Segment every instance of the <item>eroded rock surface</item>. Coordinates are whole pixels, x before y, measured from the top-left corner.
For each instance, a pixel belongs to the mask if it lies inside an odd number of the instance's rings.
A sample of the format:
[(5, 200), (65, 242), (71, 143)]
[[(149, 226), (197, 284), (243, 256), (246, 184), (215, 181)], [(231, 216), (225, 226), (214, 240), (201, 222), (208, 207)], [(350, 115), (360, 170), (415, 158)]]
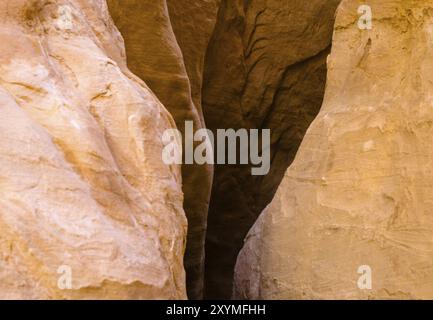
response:
[(170, 16), (170, 20), (178, 43), (181, 49), (183, 56), (187, 73), (190, 81), (192, 98), (195, 106), (199, 111), (199, 115), (203, 118), (202, 107), (202, 96), (203, 76), (206, 51), (215, 26), (220, 0), (167, 0), (167, 4)]
[[(115, 22), (125, 39), (128, 59), (128, 65), (135, 74), (145, 81), (173, 116), (179, 129), (184, 135), (185, 121), (193, 121), (195, 131), (205, 127), (201, 106), (201, 97), (203, 61), (208, 41), (216, 19), (216, 12), (217, 0), (177, 1), (171, 1), (161, 0), (108, 0), (110, 11)], [(204, 247), (207, 217), (213, 172), (212, 165), (193, 165), (184, 165), (182, 169), (183, 183), (183, 189), (185, 196), (184, 207), (188, 220), (188, 232), (187, 249), (185, 257), (189, 298), (202, 298), (203, 287)], [(172, 23), (179, 39), (179, 43), (173, 30)]]
[[(127, 70), (122, 39), (112, 22), (104, 0), (70, 0), (66, 1), (17, 0), (0, 2), (0, 38), (3, 44), (0, 59), (0, 299), (78, 298), (131, 299), (186, 299), (183, 257), (186, 234), (186, 223), (182, 203), (180, 167), (163, 165), (161, 158), (162, 146), (161, 137), (164, 130), (175, 126), (172, 118), (146, 85)], [(71, 290), (65, 276), (71, 274)]]
[(206, 297), (211, 298), (227, 298), (231, 296), (234, 266), (244, 238), (262, 210), (271, 200), (287, 168), (294, 156), (308, 126), (317, 114), (323, 99), (326, 74), (326, 59), (330, 49), (335, 11), (339, 0), (288, 1), (272, 0), (222, 0), (215, 30), (209, 46), (206, 60), (203, 93), (203, 110), (208, 127), (213, 130), (223, 128), (271, 129), (271, 170), (268, 175), (252, 177), (250, 166), (216, 166), (215, 179), (209, 214), (206, 250)]
[[(432, 1), (374, 0), (368, 1), (373, 13), (373, 25), (371, 30), (359, 30), (357, 9), (364, 1), (344, 0), (339, 8), (329, 66), (329, 76), (324, 104), (319, 115), (308, 131), (295, 160), (287, 172), (272, 203), (250, 232), (243, 250), (238, 259), (234, 292), (236, 298), (293, 299), (333, 299), (394, 298), (433, 299), (433, 243), (432, 194), (433, 182), (431, 141), (433, 134), (432, 88), (433, 49), (430, 44), (433, 36)], [(359, 290), (359, 266), (370, 266), (372, 274), (372, 290)]]

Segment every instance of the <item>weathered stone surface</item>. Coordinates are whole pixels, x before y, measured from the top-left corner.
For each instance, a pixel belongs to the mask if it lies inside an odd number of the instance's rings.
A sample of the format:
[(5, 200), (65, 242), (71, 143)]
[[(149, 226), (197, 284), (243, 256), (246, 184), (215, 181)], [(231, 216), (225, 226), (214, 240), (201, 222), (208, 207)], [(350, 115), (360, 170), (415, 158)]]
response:
[[(191, 87), (191, 93), (193, 104), (201, 120), (200, 124), (196, 122), (194, 128), (199, 129), (205, 126), (202, 109), (202, 90), (205, 54), (216, 22), (218, 7), (220, 0), (167, 0), (171, 24), (182, 52), (185, 66)], [(185, 204), (184, 208), (189, 218), (189, 234), (185, 259), (185, 265), (187, 273), (187, 286), (189, 299), (199, 299), (203, 297), (205, 249), (205, 236), (213, 173), (213, 167), (205, 166), (194, 166), (185, 172), (184, 179)], [(188, 117), (183, 117), (174, 111), (175, 120), (188, 120)], [(188, 179), (185, 175), (189, 175)]]
[[(0, 1), (0, 38), (3, 44), (0, 59), (0, 298), (37, 299), (94, 298), (181, 299), (186, 297), (183, 257), (186, 227), (182, 203), (180, 168), (162, 164), (162, 131), (175, 126), (172, 118), (144, 83), (126, 69), (122, 39), (109, 16), (105, 0), (34, 1), (33, 0)], [(60, 290), (58, 280), (69, 267), (72, 274), (72, 290)]]
[(231, 296), (234, 265), (245, 236), (263, 209), (271, 200), (288, 166), (291, 162), (308, 126), (317, 114), (322, 102), (326, 75), (326, 58), (329, 53), (335, 13), (339, 0), (288, 1), (272, 0), (222, 0), (216, 28), (209, 46), (205, 66), (203, 97), (203, 110), (208, 127), (213, 130), (220, 128), (271, 128), (271, 172), (266, 176), (251, 176), (251, 168), (247, 166), (217, 166), (209, 213), (206, 253), (206, 297), (211, 298), (227, 298)]
[[(380, 0), (368, 1), (373, 13), (373, 26), (371, 30), (359, 30), (357, 10), (364, 1), (344, 0), (339, 8), (329, 66), (329, 76), (324, 104), (319, 115), (308, 131), (294, 162), (288, 170), (274, 200), (250, 232), (237, 264), (235, 298), (291, 299), (296, 298), (334, 299), (393, 298), (433, 299), (433, 233), (432, 204), (433, 184), (431, 139), (433, 135), (432, 86), (433, 50), (430, 44), (433, 36), (432, 1)], [(356, 273), (361, 264), (370, 266), (372, 273), (372, 290), (360, 290), (357, 285), (360, 274)]]
[[(110, 11), (115, 22), (124, 36), (127, 50), (128, 64), (132, 71), (146, 82), (173, 116), (179, 129), (183, 131), (186, 121), (193, 121), (195, 130), (205, 127), (201, 110), (201, 78), (205, 48), (216, 18), (215, 5), (215, 0), (183, 1), (170, 1), (170, 11), (173, 15), (173, 21), (179, 36), (180, 42), (185, 54), (185, 62), (172, 27), (166, 0), (108, 0)], [(203, 289), (204, 246), (207, 216), (212, 180), (213, 168), (208, 165), (184, 165), (182, 169), (183, 183), (183, 188), (185, 196), (184, 206), (189, 223), (185, 265), (187, 272), (188, 292), (190, 298), (201, 298)], [(190, 81), (188, 75), (192, 78), (192, 90)]]
[(194, 104), (199, 111), (199, 115), (203, 118), (202, 107), (202, 93), (203, 77), (205, 56), (209, 42), (215, 26), (220, 0), (167, 0), (171, 23), (178, 43), (181, 49), (191, 86), (191, 91)]

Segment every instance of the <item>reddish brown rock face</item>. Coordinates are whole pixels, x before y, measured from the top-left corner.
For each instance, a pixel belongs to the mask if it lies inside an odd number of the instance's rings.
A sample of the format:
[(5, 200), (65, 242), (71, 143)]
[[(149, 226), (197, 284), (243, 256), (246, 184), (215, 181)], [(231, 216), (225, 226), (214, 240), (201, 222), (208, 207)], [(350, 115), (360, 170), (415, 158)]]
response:
[[(134, 73), (146, 82), (159, 99), (170, 112), (174, 118), (179, 129), (183, 130), (185, 126), (185, 121), (192, 121), (196, 130), (204, 128), (205, 124), (201, 110), (201, 92), (204, 57), (206, 49), (216, 18), (216, 0), (180, 1), (151, 0), (108, 0), (109, 6), (114, 20), (124, 37), (127, 50), (128, 65)], [(184, 206), (188, 219), (188, 235), (185, 265), (187, 272), (188, 292), (190, 298), (201, 298), (203, 290), (204, 255), (204, 246), (208, 209), (212, 180), (213, 168), (209, 165), (198, 165), (194, 164), (182, 166), (183, 189), (185, 198)], [(177, 32), (178, 38), (173, 31)]]
[(339, 1), (316, 1), (306, 4), (300, 1), (283, 4), (279, 1), (225, 1), (203, 0), (165, 1), (108, 0), (110, 10), (125, 39), (129, 67), (144, 80), (173, 116), (179, 129), (183, 130), (185, 121), (193, 120), (195, 129), (207, 127), (213, 130), (226, 128), (271, 129), (271, 169), (269, 175), (253, 177), (249, 166), (231, 166), (217, 167), (209, 217), (207, 221), (212, 171), (211, 166), (183, 165), (184, 206), (189, 222), (188, 240), (185, 260), (190, 298), (202, 298), (205, 232), (208, 225), (207, 239), (206, 276), (207, 297), (226, 298), (230, 295), (234, 265), (244, 237), (261, 211), (271, 200), (286, 168), (292, 160), (306, 129), (319, 110), (323, 98), (326, 70), (326, 58), (329, 52), (333, 23), (333, 15)]
[(202, 100), (203, 78), (205, 57), (209, 42), (215, 26), (220, 0), (167, 0), (167, 4), (170, 17), (171, 24), (178, 43), (181, 49), (186, 69), (189, 79), (191, 87), (191, 93), (194, 104), (202, 118)]
[(339, 1), (316, 0), (312, 1), (283, 1), (271, 0), (235, 1), (223, 0), (220, 7), (216, 27), (209, 46), (206, 60), (203, 93), (203, 108), (207, 126), (213, 130), (220, 128), (246, 128), (271, 129), (271, 169), (269, 175), (252, 177), (250, 166), (216, 166), (209, 216), (206, 249), (206, 298), (229, 298), (232, 290), (233, 271), (237, 255), (242, 246), (244, 237), (263, 209), (271, 200), (288, 166), (292, 161), (307, 128), (320, 109), (324, 93), (326, 74), (326, 59), (330, 49), (335, 11)]
[(208, 297), (226, 297), (230, 296), (234, 264), (245, 235), (261, 211), (271, 199), (287, 167), (292, 160), (306, 129), (319, 110), (323, 96), (326, 71), (326, 57), (329, 52), (334, 12), (339, 1), (314, 1), (310, 3), (293, 2), (284, 6), (278, 1), (214, 1), (208, 0), (192, 1), (126, 1), (108, 0), (113, 18), (125, 38), (129, 67), (143, 79), (172, 114), (180, 130), (186, 120), (192, 120), (196, 130), (206, 126), (213, 130), (226, 128), (271, 129), (271, 171), (267, 176), (252, 177), (250, 166), (217, 166), (209, 218), (207, 222), (212, 173), (211, 166), (183, 165), (184, 207), (188, 217), (189, 229), (185, 261), (190, 298), (202, 297), (205, 231), (208, 224), (206, 269)]
[[(202, 105), (203, 76), (206, 51), (216, 22), (218, 8), (220, 0), (167, 0), (171, 23), (178, 43), (181, 49), (187, 74), (190, 82), (192, 101), (198, 115), (201, 119), (201, 123), (195, 123), (195, 129), (206, 128), (206, 119), (203, 118)], [(188, 296), (192, 299), (199, 299), (203, 297), (205, 251), (205, 237), (213, 173), (213, 166), (193, 166), (189, 168), (185, 166), (184, 181), (185, 203), (184, 207), (188, 217), (191, 216), (189, 228), (187, 247), (185, 258), (185, 265), (187, 273), (187, 282)], [(174, 117), (178, 118), (175, 112)]]

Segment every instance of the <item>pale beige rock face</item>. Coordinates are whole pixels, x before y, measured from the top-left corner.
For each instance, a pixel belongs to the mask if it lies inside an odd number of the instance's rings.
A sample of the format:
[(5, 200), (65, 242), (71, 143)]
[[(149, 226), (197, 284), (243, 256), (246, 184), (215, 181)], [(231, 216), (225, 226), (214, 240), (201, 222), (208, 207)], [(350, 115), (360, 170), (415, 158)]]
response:
[[(247, 238), (245, 246), (239, 257), (236, 270), (234, 294), (235, 298), (264, 299), (300, 299), (433, 298), (433, 189), (432, 155), (431, 141), (433, 134), (432, 119), (433, 115), (432, 106), (433, 49), (430, 44), (433, 36), (432, 1), (382, 0), (368, 1), (373, 13), (373, 29), (359, 30), (357, 9), (364, 1), (344, 0), (338, 10), (332, 53), (329, 59), (329, 72), (325, 101), (320, 113), (308, 131), (294, 162), (288, 170), (273, 202), (261, 216)], [(360, 290), (357, 284), (359, 277), (358, 268), (363, 265), (371, 266), (372, 273), (372, 290)]]
[[(33, 299), (47, 298), (60, 299), (76, 298), (135, 299), (186, 299), (183, 256), (186, 233), (186, 221), (182, 207), (180, 168), (166, 166), (161, 159), (163, 130), (175, 126), (172, 118), (143, 82), (126, 69), (122, 39), (109, 16), (105, 0), (34, 1), (17, 0), (0, 2), (0, 39), (3, 44), (0, 58), (0, 298)], [(72, 290), (61, 290), (57, 284), (66, 267), (72, 271)]]
[(272, 199), (288, 166), (292, 161), (307, 128), (319, 111), (323, 99), (326, 74), (326, 58), (330, 50), (335, 10), (340, 0), (289, 0), (222, 0), (217, 23), (209, 46), (206, 59), (203, 92), (203, 109), (207, 126), (214, 131), (221, 128), (271, 129), (271, 170), (267, 176), (251, 176), (251, 166), (236, 166), (226, 165), (216, 166), (214, 182), (209, 213), (206, 249), (206, 297), (211, 298), (227, 298), (231, 296), (234, 266), (245, 237), (261, 212)]
[[(201, 106), (201, 92), (204, 57), (208, 41), (216, 19), (216, 6), (217, 0), (179, 0), (175, 1), (157, 0), (108, 0), (110, 11), (115, 22), (125, 39), (128, 65), (135, 74), (145, 81), (173, 116), (178, 127), (184, 135), (185, 121), (192, 121), (194, 125), (194, 131), (205, 127)], [(212, 180), (213, 170), (212, 166), (195, 164), (182, 166), (183, 188), (185, 196), (184, 207), (189, 223), (187, 246), (185, 257), (185, 265), (187, 273), (188, 293), (189, 297), (195, 299), (201, 298), (203, 290), (204, 248), (208, 209)], [(177, 34), (173, 31), (172, 23)], [(177, 39), (176, 34), (179, 38), (179, 44)]]

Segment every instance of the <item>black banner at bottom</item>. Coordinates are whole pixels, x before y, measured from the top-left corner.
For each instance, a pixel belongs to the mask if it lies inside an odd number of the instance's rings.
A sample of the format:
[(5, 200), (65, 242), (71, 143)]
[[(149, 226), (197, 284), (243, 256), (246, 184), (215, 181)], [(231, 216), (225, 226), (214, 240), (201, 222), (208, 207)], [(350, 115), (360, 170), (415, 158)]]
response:
[(428, 312), (432, 307), (433, 303), (424, 301), (2, 301), (0, 305), (2, 311), (11, 311), (16, 317), (24, 313), (34, 317), (43, 316), (44, 318), (52, 316), (57, 318), (61, 315), (79, 319), (91, 317), (98, 319), (105, 317), (124, 320), (127, 316), (136, 319), (161, 319), (165, 320), (190, 319), (231, 319), (287, 319), (320, 315), (324, 316), (341, 317), (346, 319), (358, 316), (368, 316), (377, 311), (387, 311), (387, 317), (393, 314), (401, 316), (407, 315), (413, 317), (415, 311), (422, 312), (424, 307)]

